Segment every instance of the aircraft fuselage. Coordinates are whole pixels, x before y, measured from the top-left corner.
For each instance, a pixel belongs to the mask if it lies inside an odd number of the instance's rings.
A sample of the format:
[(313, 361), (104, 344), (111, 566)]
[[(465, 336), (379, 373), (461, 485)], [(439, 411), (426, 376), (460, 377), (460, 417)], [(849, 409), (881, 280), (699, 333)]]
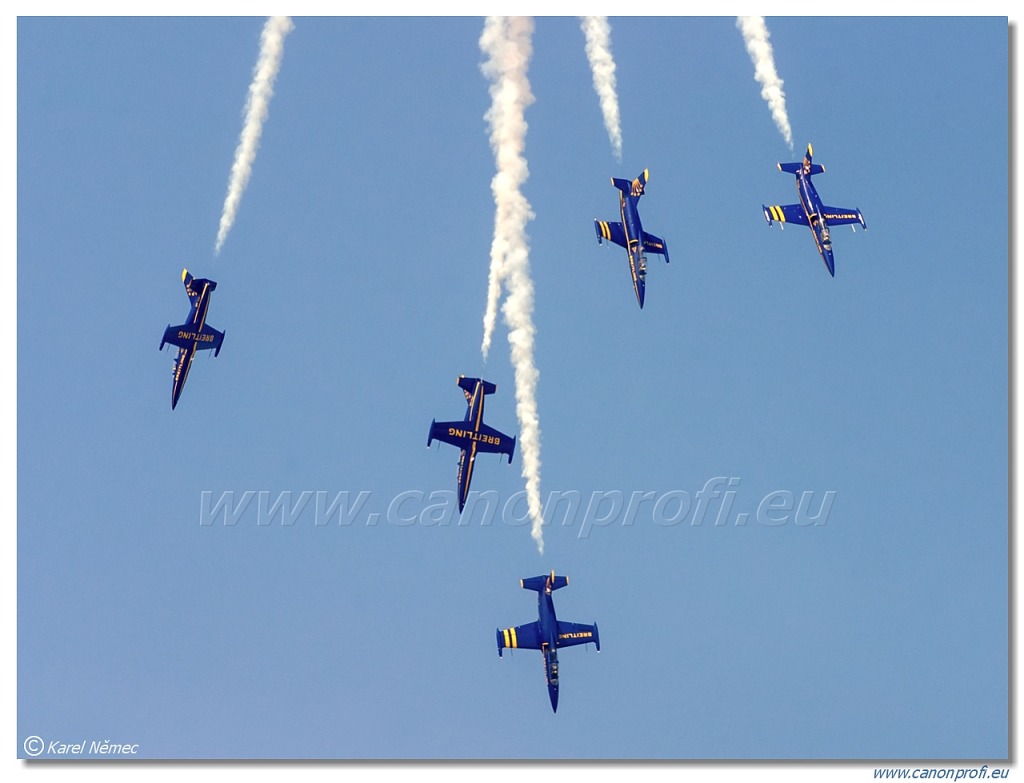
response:
[(172, 397), (171, 402), (173, 411), (179, 399), (196, 353), (201, 350), (213, 350), (214, 356), (218, 356), (224, 337), (224, 333), (212, 328), (206, 322), (211, 296), (218, 284), (214, 281), (192, 276), (187, 269), (182, 269), (182, 279), (190, 304), (190, 311), (186, 322), (175, 326), (167, 325), (159, 346), (160, 351), (168, 343), (177, 347), (178, 351), (173, 370)]
[(643, 242), (643, 229), (637, 206), (638, 198), (620, 191), (620, 214), (624, 232), (626, 236), (626, 246), (631, 276), (634, 289), (639, 305), (643, 307), (645, 295), (646, 273), (646, 259)]
[(463, 421), (432, 421), (427, 441), (428, 446), (437, 439), (460, 448), (457, 479), (459, 511), (463, 511), (467, 499), (477, 453), (506, 453), (511, 464), (516, 439), (486, 425), (483, 420), (485, 395), (496, 392), (496, 385), (482, 379), (460, 376), (457, 382), (467, 399), (467, 408)]
[(783, 225), (788, 222), (809, 227), (817, 249), (830, 276), (835, 277), (835, 264), (830, 231), (834, 226), (860, 224), (862, 228), (867, 229), (864, 217), (859, 208), (838, 207), (825, 205), (819, 195), (812, 181), (812, 176), (823, 173), (826, 169), (823, 165), (813, 162), (813, 149), (809, 143), (803, 161), (781, 162), (776, 165), (780, 171), (794, 175), (799, 203), (767, 206), (762, 204), (763, 216), (770, 227), (775, 221)]
[(829, 229), (824, 214), (824, 206), (809, 176), (802, 173), (796, 177), (796, 186), (799, 199), (807, 217), (817, 248), (828, 271), (834, 276), (835, 265)]
[(189, 341), (186, 346), (178, 347), (178, 353), (174, 368), (174, 378), (172, 388), (172, 408), (173, 410), (182, 392), (192, 362), (201, 343), (214, 340), (212, 335), (202, 333), (202, 328), (205, 322), (210, 302), (210, 286), (207, 280), (199, 292), (193, 305), (188, 320), (183, 325), (190, 328), (177, 330), (179, 339)]
[(536, 621), (513, 627), (496, 629), (497, 652), (500, 658), (504, 649), (531, 649), (541, 651), (546, 683), (552, 710), (557, 713), (559, 690), (559, 665), (557, 652), (559, 648), (593, 643), (600, 652), (600, 639), (597, 623), (591, 625), (561, 621), (556, 617), (552, 596), (553, 591), (568, 585), (568, 576), (558, 576), (552, 570), (549, 575), (532, 577), (521, 580), (521, 587), (538, 592), (538, 617)]
[(557, 631), (558, 625), (550, 587), (542, 591), (538, 591), (538, 607), (539, 621), (542, 632), (541, 648), (546, 681), (550, 700), (553, 710), (557, 711), (558, 695), (559, 690), (557, 644)]
[(620, 221), (614, 222), (594, 219), (594, 227), (598, 243), (608, 241), (626, 249), (632, 283), (638, 303), (642, 310), (644, 305), (647, 268), (647, 251), (660, 255), (669, 263), (668, 249), (664, 239), (645, 232), (639, 216), (638, 203), (644, 193), (649, 174), (645, 168), (634, 180), (611, 177), (611, 183), (619, 191)]
[(463, 510), (467, 498), (480, 439), (487, 436), (480, 433), (480, 428), (483, 421), (483, 415), (485, 395), (482, 382), (478, 380), (474, 386), (474, 390), (471, 394), (467, 392), (468, 402), (467, 412), (464, 419), (467, 424), (466, 430), (456, 434), (460, 437), (470, 438), (471, 443), (469, 447), (461, 450), (457, 480), (459, 511)]

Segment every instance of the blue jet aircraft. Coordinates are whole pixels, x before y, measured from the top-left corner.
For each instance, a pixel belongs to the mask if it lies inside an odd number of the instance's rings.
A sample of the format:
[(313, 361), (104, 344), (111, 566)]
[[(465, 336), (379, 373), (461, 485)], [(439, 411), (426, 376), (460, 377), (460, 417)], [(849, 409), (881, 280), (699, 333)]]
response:
[(599, 244), (605, 239), (627, 249), (629, 265), (634, 289), (640, 308), (644, 306), (647, 263), (644, 250), (657, 254), (663, 255), (667, 264), (670, 260), (667, 245), (662, 239), (644, 231), (637, 207), (640, 198), (644, 193), (649, 173), (646, 168), (638, 177), (631, 182), (623, 179), (611, 178), (611, 182), (619, 191), (621, 222), (608, 222), (595, 219), (594, 224)]
[(193, 359), (197, 351), (202, 350), (214, 349), (214, 357), (218, 355), (225, 334), (205, 324), (212, 291), (216, 289), (217, 283), (211, 280), (194, 278), (186, 268), (182, 270), (182, 279), (191, 304), (191, 310), (187, 321), (179, 326), (167, 326), (160, 344), (160, 351), (168, 342), (178, 347), (178, 354), (174, 366), (171, 404), (174, 409), (183, 389)]
[(484, 400), (486, 395), (495, 393), (496, 385), (479, 378), (460, 376), (456, 382), (463, 390), (468, 404), (464, 420), (445, 422), (432, 421), (427, 442), (428, 448), (435, 438), (461, 449), (457, 479), (460, 514), (463, 510), (469, 489), (477, 452), (486, 452), (508, 454), (508, 463), (512, 462), (516, 438), (507, 436), (483, 423)]
[(497, 629), (496, 633), (499, 658), (504, 648), (542, 650), (543, 661), (549, 696), (553, 711), (557, 712), (558, 693), (559, 689), (557, 648), (593, 643), (599, 653), (600, 649), (598, 626), (559, 621), (556, 616), (551, 592), (569, 584), (566, 576), (556, 576), (553, 570), (550, 575), (533, 577), (521, 580), (521, 587), (538, 592), (539, 621), (511, 628)]
[(824, 166), (812, 162), (812, 148), (809, 143), (803, 162), (777, 163), (779, 171), (795, 174), (799, 204), (761, 206), (766, 220), (771, 227), (773, 220), (783, 223), (793, 223), (810, 227), (818, 250), (831, 276), (835, 275), (834, 259), (829, 229), (829, 225), (836, 225), (860, 223), (866, 231), (866, 223), (860, 210), (829, 206), (823, 204), (811, 180), (812, 175), (825, 172)]

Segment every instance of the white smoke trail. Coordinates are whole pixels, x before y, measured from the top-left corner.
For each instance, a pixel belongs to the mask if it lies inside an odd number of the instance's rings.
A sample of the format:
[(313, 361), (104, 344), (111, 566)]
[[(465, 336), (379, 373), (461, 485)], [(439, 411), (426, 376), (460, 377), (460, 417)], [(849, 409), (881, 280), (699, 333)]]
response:
[(484, 74), (492, 83), (490, 89), (492, 104), (485, 117), (490, 126), (490, 142), (495, 155), (497, 172), (492, 181), (492, 190), (496, 206), (495, 228), (492, 241), (487, 303), (484, 319), (484, 336), (481, 348), (485, 361), (488, 355), (496, 319), (505, 259), (513, 247), (525, 247), (525, 223), (533, 217), (529, 204), (519, 189), (528, 177), (528, 168), (523, 155), (527, 125), (524, 118), (524, 110), (533, 100), (526, 72), (531, 53), (532, 19), (488, 17), (480, 41), (480, 48), (489, 58), (481, 67)]
[(586, 53), (592, 70), (594, 87), (599, 99), (606, 127), (616, 159), (621, 163), (622, 151), (622, 142), (619, 107), (616, 92), (615, 63), (612, 56), (610, 41), (610, 26), (605, 16), (583, 16), (581, 20), (581, 27), (586, 37)]
[(485, 360), (489, 348), (502, 282), (509, 292), (502, 310), (509, 332), (508, 338), (515, 379), (516, 409), (520, 427), (519, 440), (533, 538), (543, 554), (543, 522), (540, 489), (540, 430), (536, 399), (536, 388), (539, 374), (534, 364), (533, 284), (530, 276), (528, 243), (525, 228), (533, 213), (520, 188), (529, 175), (524, 155), (526, 127), (524, 109), (534, 101), (526, 73), (532, 50), (533, 20), (527, 17), (487, 17), (479, 46), (488, 59), (482, 66), (483, 73), (491, 82), (492, 106), (485, 116), (490, 126), (490, 141), (495, 157), (497, 172), (491, 183), (496, 206), (494, 237), (492, 242), (487, 311), (484, 321), (485, 335), (482, 349)]
[(221, 248), (233, 224), (239, 203), (250, 177), (264, 122), (268, 114), (270, 100), (283, 53), (284, 37), (295, 27), (289, 17), (269, 17), (265, 24), (261, 36), (260, 52), (246, 102), (244, 123), (230, 175), (228, 188), (215, 247), (215, 255), (219, 254)]
[(793, 149), (792, 135), (785, 105), (785, 95), (782, 89), (783, 81), (777, 74), (773, 58), (772, 48), (769, 42), (769, 33), (762, 16), (739, 16), (737, 20), (737, 27), (741, 30), (748, 52), (755, 67), (755, 77), (762, 86), (761, 95), (768, 103), (773, 119), (789, 148)]

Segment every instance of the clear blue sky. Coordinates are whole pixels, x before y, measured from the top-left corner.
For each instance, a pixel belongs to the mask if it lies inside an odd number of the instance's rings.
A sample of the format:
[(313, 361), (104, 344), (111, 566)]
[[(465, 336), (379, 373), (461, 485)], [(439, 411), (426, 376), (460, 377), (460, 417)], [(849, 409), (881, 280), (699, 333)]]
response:
[[(518, 506), (486, 523), (427, 508), (454, 499), (457, 450), (424, 447), (430, 420), (462, 417), (458, 374), (481, 375), (499, 385), (485, 412), (490, 426), (517, 433), (513, 376), (503, 323), (486, 364), (479, 353), (494, 213), (479, 18), (294, 19), (251, 179), (220, 256), (212, 253), (264, 18), (185, 19), (21, 18), (17, 25), (17, 755), (28, 738), (135, 743), (146, 758), (997, 759), (1008, 756), (1008, 39), (1006, 18), (767, 18), (796, 148), (791, 153), (774, 125), (733, 18), (611, 18), (623, 142), (622, 163), (611, 153), (576, 18), (537, 18), (528, 76), (536, 102), (526, 110), (529, 222), (544, 496), (580, 497), (576, 512), (551, 514), (540, 556)], [(561, 619), (599, 623), (603, 648), (564, 650), (558, 715), (550, 713), (539, 653), (496, 657), (494, 629), (536, 620), (536, 598), (518, 580), (554, 569), (571, 580), (554, 598)], [(830, 278), (805, 227), (766, 227), (760, 205), (795, 202), (794, 179), (775, 164), (799, 158), (808, 141), (828, 172), (814, 180), (826, 203), (862, 208), (870, 230), (833, 229), (837, 276)], [(651, 177), (640, 207), (646, 230), (667, 239), (673, 263), (651, 256), (645, 309), (637, 309), (622, 249), (597, 245), (591, 220), (618, 218), (611, 176), (632, 178), (647, 166)], [(187, 315), (181, 267), (218, 281), (207, 322), (227, 333), (219, 358), (197, 357), (180, 403), (170, 411), (172, 352), (156, 352), (163, 329)], [(494, 456), (478, 460), (472, 488), (508, 504), (523, 487), (519, 454), (511, 466)], [(248, 493), (255, 499), (233, 526), (207, 514), (212, 501)], [(368, 498), (348, 526), (314, 508), (344, 496)], [(294, 507), (306, 491), (310, 501), (289, 525), (257, 514), (280, 497)], [(693, 509), (698, 491), (723, 477), (703, 519)], [(833, 498), (816, 522), (795, 512), (805, 492), (815, 512)], [(617, 500), (643, 502), (595, 527)]]

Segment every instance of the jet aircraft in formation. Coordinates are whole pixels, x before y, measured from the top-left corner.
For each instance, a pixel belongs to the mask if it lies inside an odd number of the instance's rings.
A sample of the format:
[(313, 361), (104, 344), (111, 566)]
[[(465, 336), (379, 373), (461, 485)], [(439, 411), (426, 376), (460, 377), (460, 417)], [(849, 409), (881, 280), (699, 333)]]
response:
[(467, 401), (467, 410), (463, 421), (431, 422), (427, 443), (429, 448), (435, 438), (461, 449), (457, 478), (459, 512), (463, 511), (469, 489), (476, 456), (478, 452), (502, 453), (508, 455), (508, 463), (512, 462), (516, 438), (508, 436), (486, 425), (483, 421), (485, 395), (496, 393), (496, 385), (483, 379), (460, 376), (456, 383), (462, 388)]
[[(505, 648), (541, 650), (551, 708), (557, 712), (559, 685), (557, 649), (593, 642), (600, 652), (599, 627), (557, 620), (551, 593), (568, 584), (568, 577), (551, 574), (523, 579), (520, 586), (538, 593), (538, 621), (495, 631), (499, 658)], [(460, 376), (457, 381), (468, 402), (463, 421), (431, 422), (427, 445), (438, 439), (461, 449), (457, 480), (460, 513), (464, 509), (478, 452), (506, 454), (511, 464), (517, 440), (486, 425), (483, 421), (485, 396), (496, 392), (496, 385), (483, 379)], [(777, 164), (781, 171), (795, 174), (799, 203), (787, 205), (761, 206), (767, 222), (793, 223), (810, 226), (817, 248), (831, 276), (835, 275), (829, 225), (859, 223), (867, 229), (861, 210), (826, 206), (821, 200), (810, 178), (825, 171), (823, 166), (812, 162), (812, 148), (809, 144), (803, 161)], [(609, 241), (626, 248), (634, 290), (640, 307), (644, 306), (647, 265), (645, 251), (661, 255), (669, 262), (668, 246), (662, 239), (644, 231), (636, 205), (644, 192), (649, 173), (646, 168), (634, 181), (611, 178), (619, 193), (621, 222), (594, 221), (598, 242)], [(195, 278), (184, 268), (181, 276), (192, 307), (187, 322), (178, 326), (167, 326), (159, 350), (169, 343), (179, 347), (174, 369), (171, 404), (175, 409), (196, 351), (212, 349), (217, 357), (225, 334), (205, 324), (210, 298), (218, 283), (211, 280)]]
[(640, 198), (644, 193), (649, 173), (646, 168), (633, 182), (623, 179), (611, 178), (611, 182), (619, 191), (620, 212), (621, 222), (594, 221), (598, 242), (607, 240), (627, 249), (628, 260), (633, 286), (640, 308), (644, 305), (647, 268), (645, 251), (663, 255), (667, 264), (670, 260), (667, 245), (662, 239), (644, 231), (637, 207)]
[(503, 649), (534, 649), (542, 652), (546, 680), (552, 709), (557, 712), (559, 685), (557, 648), (592, 643), (600, 650), (600, 642), (597, 624), (589, 625), (557, 620), (551, 592), (568, 585), (568, 578), (551, 571), (550, 575), (533, 577), (521, 580), (521, 587), (538, 592), (538, 607), (539, 619), (534, 622), (510, 628), (496, 630), (498, 654), (501, 658)]
[(185, 323), (177, 326), (168, 325), (161, 341), (159, 349), (163, 350), (165, 344), (170, 343), (178, 347), (178, 354), (174, 365), (171, 404), (174, 409), (182, 392), (193, 359), (197, 351), (213, 349), (215, 358), (219, 353), (225, 333), (212, 328), (205, 323), (211, 295), (218, 285), (215, 281), (193, 277), (186, 268), (182, 270), (182, 280), (191, 304), (191, 308), (188, 319)]
[(777, 164), (780, 171), (795, 174), (799, 203), (786, 205), (762, 206), (765, 218), (770, 227), (774, 221), (809, 226), (818, 250), (831, 276), (835, 277), (835, 267), (829, 225), (836, 225), (860, 223), (866, 231), (866, 223), (860, 210), (824, 205), (811, 179), (814, 174), (824, 173), (825, 169), (823, 165), (812, 163), (812, 147), (809, 143), (803, 161)]

